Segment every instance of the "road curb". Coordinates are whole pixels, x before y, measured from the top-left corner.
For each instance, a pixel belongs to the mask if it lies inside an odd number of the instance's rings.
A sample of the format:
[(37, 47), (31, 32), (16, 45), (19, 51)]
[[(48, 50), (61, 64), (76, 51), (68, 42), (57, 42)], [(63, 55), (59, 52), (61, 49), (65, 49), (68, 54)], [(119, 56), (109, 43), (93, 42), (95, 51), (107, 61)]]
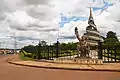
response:
[(41, 66), (31, 65), (16, 63), (11, 61), (8, 61), (8, 63), (16, 65), (24, 66), (31, 67), (39, 68), (50, 69), (54, 69), (67, 70), (71, 70), (84, 71), (101, 71), (114, 72), (120, 72), (120, 70), (117, 70), (111, 69), (112, 70), (108, 69), (85, 69), (75, 68), (71, 68), (57, 67), (53, 67), (47, 66), (49, 67), (45, 66)]

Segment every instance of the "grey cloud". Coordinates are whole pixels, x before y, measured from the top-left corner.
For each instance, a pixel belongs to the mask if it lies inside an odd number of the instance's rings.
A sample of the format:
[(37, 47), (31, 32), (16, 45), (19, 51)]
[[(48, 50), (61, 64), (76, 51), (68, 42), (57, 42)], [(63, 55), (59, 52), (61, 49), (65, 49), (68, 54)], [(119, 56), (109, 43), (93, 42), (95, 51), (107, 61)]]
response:
[(25, 4), (24, 0), (0, 0), (0, 7), (3, 12), (13, 12), (19, 9), (22, 9), (25, 5)]
[(4, 1), (5, 0), (1, 0), (0, 3), (0, 12), (3, 12), (9, 10)]
[(6, 16), (2, 13), (0, 13), (0, 21), (3, 20), (5, 20)]
[(43, 26), (36, 24), (30, 24), (26, 26), (30, 28), (33, 27), (40, 28), (38, 27), (42, 28), (47, 26)]
[(119, 20), (116, 21), (119, 22), (120, 22), (120, 18)]
[(28, 6), (26, 10), (28, 14), (28, 15), (43, 21), (44, 20), (50, 20), (54, 19), (54, 18), (55, 14), (54, 16), (55, 13), (52, 8), (51, 6), (46, 5), (42, 5), (36, 6), (38, 5), (33, 5), (31, 6), (32, 5)]
[(30, 40), (38, 40), (40, 39), (30, 37), (22, 36), (18, 36), (15, 38), (19, 41)]
[(9, 22), (9, 25), (11, 29), (14, 29), (20, 31), (25, 31), (29, 30), (27, 27), (16, 22)]
[(106, 34), (108, 33), (101, 31), (100, 30), (100, 35), (104, 37), (106, 37)]
[(38, 31), (47, 32), (54, 31), (58, 31), (58, 29), (56, 28), (49, 28), (51, 29), (45, 28), (45, 29), (33, 28), (35, 29), (30, 29), (33, 30), (37, 31), (40, 32)]
[(27, 27), (32, 28), (32, 27), (41, 28), (49, 27), (50, 25), (50, 24), (46, 22), (47, 23), (36, 22), (34, 23), (29, 23), (27, 26)]
[(31, 5), (32, 4), (36, 4), (34, 5), (39, 4), (49, 4), (47, 3), (51, 0), (24, 0), (27, 4)]
[[(52, 6), (49, 5), (49, 3), (51, 0), (1, 0), (1, 2), (0, 2), (0, 7), (1, 9), (0, 10), (2, 11), (0, 12), (0, 20), (4, 20), (6, 18), (6, 16), (4, 16), (4, 13), (10, 13), (11, 14), (12, 12), (18, 11), (19, 14), (15, 15), (15, 16), (10, 17), (11, 18), (8, 23), (9, 23), (9, 25), (11, 29), (10, 30), (11, 30), (11, 32), (15, 31), (17, 33), (18, 30), (18, 34), (17, 35), (20, 35), (16, 37), (18, 41), (27, 41), (27, 40), (40, 40), (38, 38), (35, 37), (41, 37), (41, 38), (46, 38), (46, 40), (48, 40), (48, 38), (46, 36), (47, 35), (47, 32), (50, 32), (51, 31), (55, 32), (55, 31), (58, 31), (57, 27), (58, 27), (58, 25), (54, 25), (54, 19), (56, 19), (54, 16), (59, 15), (55, 13), (55, 11), (58, 11), (59, 14), (59, 8), (56, 8), (57, 10), (54, 11), (55, 8), (52, 7)], [(65, 2), (66, 2), (65, 4), (63, 4), (63, 5), (59, 3), (57, 5), (60, 4), (60, 6), (57, 7), (60, 7), (60, 8), (63, 7), (63, 10), (60, 11), (60, 13), (62, 12), (63, 13), (68, 11), (73, 13), (73, 16), (76, 16), (77, 15), (77, 16), (88, 16), (89, 12), (88, 8), (86, 8), (88, 6), (88, 2), (87, 2), (88, 0), (83, 1), (81, 0), (81, 1), (79, 0), (76, 5), (74, 5), (74, 7), (72, 6), (72, 3), (70, 3), (70, 0), (66, 1)], [(120, 16), (119, 15), (120, 13), (118, 13), (118, 11), (119, 9), (116, 11), (116, 7), (114, 8), (114, 10), (111, 10), (111, 12), (109, 12), (109, 10), (108, 10), (108, 13), (113, 13), (109, 16), (107, 16), (112, 18), (109, 18), (109, 20), (113, 21), (114, 20), (115, 21), (115, 20), (117, 21), (120, 22)], [(61, 39), (76, 39), (75, 35), (74, 35), (70, 33), (70, 34), (68, 35), (68, 33), (65, 34), (64, 35), (60, 36)], [(103, 33), (106, 32), (105, 30), (106, 30), (111, 27), (108, 27), (107, 28), (103, 26), (100, 27), (101, 28), (101, 31), (100, 32), (102, 32), (101, 35), (105, 35), (106, 33)], [(80, 27), (79, 32), (80, 32), (80, 35), (83, 34), (85, 32), (85, 28), (83, 32), (81, 27)], [(7, 31), (3, 30), (3, 29), (1, 30), (1, 35), (3, 32), (4, 31), (4, 34), (8, 34), (6, 33)], [(101, 4), (101, 2), (97, 1), (97, 3), (94, 6), (100, 6), (98, 5), (99, 2)], [(38, 33), (42, 33), (43, 32), (43, 33), (45, 32), (46, 34), (42, 34), (39, 36)], [(22, 11), (26, 13), (26, 15), (21, 14), (22, 13)], [(109, 23), (104, 26), (109, 26), (108, 24), (111, 24), (111, 23)], [(54, 34), (52, 39), (56, 37), (54, 37), (56, 34)], [(66, 3), (68, 3), (69, 4), (70, 3), (70, 5), (66, 6), (67, 4)], [(118, 28), (120, 27), (116, 27), (116, 29), (120, 30)], [(60, 0), (60, 1), (63, 1), (63, 3), (64, 3), (64, 0)], [(19, 11), (21, 11), (21, 13), (19, 13)], [(107, 21), (105, 21), (105, 23), (107, 23)], [(5, 29), (8, 29), (5, 27)], [(30, 30), (31, 32), (29, 33)], [(55, 0), (57, 2), (57, 0)], [(33, 35), (33, 33), (35, 34)], [(24, 35), (23, 37), (22, 35)], [(34, 36), (35, 38), (33, 38)], [(119, 5), (118, 8), (119, 8)], [(18, 18), (21, 17), (21, 18)], [(67, 29), (67, 28), (64, 28)], [(23, 34), (22, 31), (23, 31)]]
[(51, 25), (47, 25), (35, 24), (21, 25), (16, 23), (12, 24), (11, 22), (10, 27), (12, 29), (14, 29), (20, 31), (27, 31), (31, 30), (39, 32), (39, 31), (46, 32), (54, 31), (58, 31), (58, 29), (54, 27), (51, 27)]
[(51, 31), (57, 31), (59, 29), (53, 29), (55, 28), (51, 29), (39, 30), (42, 31), (48, 32)]
[[(10, 28), (13, 29), (20, 31), (26, 31), (30, 30), (41, 31), (46, 31), (44, 32), (51, 31), (56, 31), (56, 29), (52, 29), (52, 28), (51, 24), (55, 24), (51, 21), (54, 19), (54, 12), (51, 7), (49, 4), (48, 6), (48, 4), (50, 0), (17, 0), (17, 1), (13, 0), (12, 2), (9, 1), (5, 0), (5, 3), (4, 1), (1, 3), (0, 4), (1, 4), (0, 7), (4, 7), (1, 9), (5, 10), (4, 9), (8, 11), (10, 10), (10, 12), (1, 11), (4, 13), (4, 12), (11, 15), (9, 16), (11, 17), (7, 16), (8, 15), (4, 16), (0, 15), (0, 20), (2, 20), (6, 18), (6, 16), (10, 19), (9, 20), (9, 21), (6, 22), (9, 23)], [(19, 6), (23, 4), (26, 4), (26, 6), (24, 7), (25, 6), (21, 6), (21, 9), (24, 8), (23, 11), (26, 12), (27, 15), (26, 16), (28, 15), (30, 18), (37, 20), (35, 22), (33, 19), (33, 23), (30, 19), (30, 22), (28, 18), (28, 22), (26, 22), (24, 21), (23, 25), (20, 19), (19, 21), (19, 11), (22, 12), (22, 10), (21, 11), (20, 8), (16, 10), (18, 11), (17, 14), (18, 15), (11, 16), (13, 13), (10, 8), (15, 8), (15, 6), (17, 7), (18, 2), (20, 2)], [(25, 15), (21, 16), (21, 17), (25, 17), (23, 16)], [(16, 2), (14, 3), (13, 3), (14, 1)], [(14, 4), (17, 3), (16, 5)], [(27, 4), (25, 3), (29, 3)], [(40, 5), (37, 5), (38, 4)]]
[(29, 29), (17, 27), (13, 29), (15, 29), (21, 31), (27, 31)]
[(60, 36), (60, 39), (75, 39), (77, 38), (73, 35), (74, 36)]
[(16, 25), (10, 25), (10, 28), (13, 30), (24, 31), (28, 31), (30, 29), (23, 27), (22, 27), (18, 25), (14, 26)]

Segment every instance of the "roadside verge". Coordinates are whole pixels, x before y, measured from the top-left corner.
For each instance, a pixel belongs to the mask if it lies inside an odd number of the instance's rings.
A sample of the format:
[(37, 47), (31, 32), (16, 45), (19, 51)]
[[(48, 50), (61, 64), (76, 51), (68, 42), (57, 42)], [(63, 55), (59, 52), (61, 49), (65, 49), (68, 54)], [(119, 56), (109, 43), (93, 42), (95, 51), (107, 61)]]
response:
[(61, 64), (48, 62), (38, 61), (40, 62), (34, 61), (16, 61), (18, 62), (10, 61), (8, 59), (8, 63), (16, 65), (24, 66), (31, 67), (39, 68), (54, 69), (69, 70), (73, 70), (88, 71), (103, 71), (116, 72), (120, 72), (120, 64), (118, 63), (100, 65), (84, 65), (70, 64)]

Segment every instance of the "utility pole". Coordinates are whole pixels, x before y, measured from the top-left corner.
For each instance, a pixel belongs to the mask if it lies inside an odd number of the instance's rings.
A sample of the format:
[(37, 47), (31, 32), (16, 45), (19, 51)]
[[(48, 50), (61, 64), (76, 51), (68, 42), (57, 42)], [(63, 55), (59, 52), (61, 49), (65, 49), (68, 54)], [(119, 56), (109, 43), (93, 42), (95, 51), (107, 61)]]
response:
[(17, 43), (16, 40), (16, 36), (8, 36), (12, 38), (13, 38), (14, 41), (13, 42), (14, 49), (13, 50), (14, 55), (16, 52)]
[(0, 49), (1, 47), (1, 41), (0, 43)]
[(17, 43), (16, 40), (16, 36), (14, 36), (14, 54), (16, 54)]

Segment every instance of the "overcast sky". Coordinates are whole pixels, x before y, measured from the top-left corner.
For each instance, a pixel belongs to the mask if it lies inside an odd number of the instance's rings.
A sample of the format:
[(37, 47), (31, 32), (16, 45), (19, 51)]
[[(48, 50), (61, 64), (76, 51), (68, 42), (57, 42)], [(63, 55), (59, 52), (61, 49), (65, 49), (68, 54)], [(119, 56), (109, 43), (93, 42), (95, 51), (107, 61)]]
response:
[[(0, 47), (3, 47), (14, 48), (14, 38), (11, 36), (16, 36), (17, 46), (17, 48), (23, 47), (24, 45), (33, 44), (38, 44), (39, 40), (44, 40), (50, 43), (56, 42), (57, 38), (59, 37), (60, 42), (77, 41), (77, 39), (75, 39), (74, 29), (76, 26), (79, 28), (79, 32), (81, 36), (85, 31), (87, 25), (88, 27), (87, 20), (88, 22), (89, 12), (89, 8), (91, 5), (93, 12), (93, 16), (98, 29), (100, 31), (101, 35), (105, 36), (107, 32), (111, 30), (116, 32), (118, 37), (119, 35), (120, 37), (120, 8), (120, 0), (0, 0), (0, 29)], [(58, 34), (59, 32), (59, 36)]]

